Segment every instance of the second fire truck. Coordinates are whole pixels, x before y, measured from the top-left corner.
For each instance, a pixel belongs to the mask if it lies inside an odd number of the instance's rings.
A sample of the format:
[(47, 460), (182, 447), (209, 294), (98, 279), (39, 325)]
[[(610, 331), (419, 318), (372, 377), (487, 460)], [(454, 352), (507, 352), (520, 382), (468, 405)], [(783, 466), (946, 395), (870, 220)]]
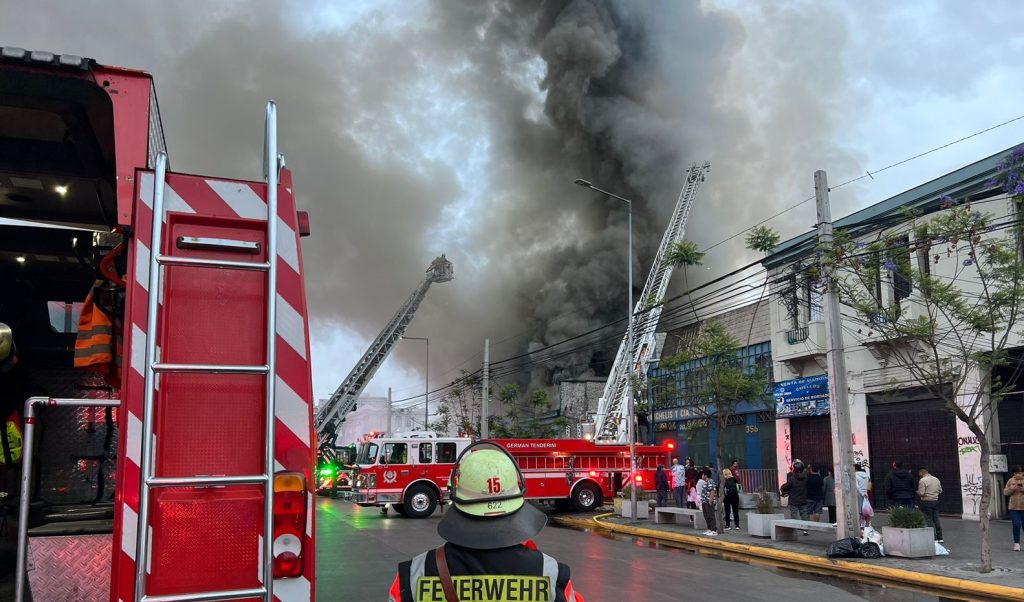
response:
[[(389, 504), (401, 515), (413, 518), (423, 518), (431, 515), (439, 504), (448, 500), (448, 483), (455, 462), (461, 452), (474, 441), (469, 438), (445, 437), (382, 437), (361, 443), (356, 456), (356, 476), (350, 499), (362, 506), (383, 506)], [(497, 439), (492, 441), (503, 446), (517, 459), (527, 483), (527, 499), (551, 502), (561, 509), (585, 512), (598, 508), (630, 481), (629, 445), (597, 445), (593, 441), (573, 439)], [(639, 445), (637, 449), (637, 468), (631, 479), (649, 491), (654, 488), (654, 474), (658, 464), (665, 463), (671, 451), (668, 447)]]

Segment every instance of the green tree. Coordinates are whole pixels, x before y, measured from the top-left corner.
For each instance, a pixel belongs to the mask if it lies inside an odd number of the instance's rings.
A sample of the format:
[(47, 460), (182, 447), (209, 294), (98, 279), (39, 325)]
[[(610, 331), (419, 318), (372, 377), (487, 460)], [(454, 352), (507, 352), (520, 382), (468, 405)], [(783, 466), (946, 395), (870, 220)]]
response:
[[(1020, 203), (1024, 202), (1024, 147), (1017, 148), (1002, 165), (996, 181), (1013, 200), (1017, 215), (999, 217), (983, 212), (968, 200), (944, 198), (938, 212), (907, 212), (899, 225), (874, 235), (871, 241), (858, 240), (838, 231), (834, 244), (822, 254), (822, 272), (838, 293), (842, 304), (854, 311), (843, 317), (855, 322), (862, 333), (868, 333), (862, 342), (873, 347), (890, 369), (899, 368), (904, 375), (900, 384), (923, 387), (972, 432), (981, 447), (979, 474), (988, 476), (990, 445), (987, 428), (1001, 400), (1014, 389), (1015, 376), (1024, 368), (1019, 350), (1021, 339), (1019, 317), (1024, 307), (1024, 272), (1021, 261)], [(992, 570), (989, 536), (990, 478), (983, 478), (979, 505), (982, 572)], [(891, 285), (895, 297), (885, 297)], [(1010, 373), (1014, 376), (1004, 379), (999, 375)]]
[[(755, 406), (768, 407), (770, 400), (768, 375), (755, 363), (745, 364), (740, 354), (741, 348), (739, 340), (728, 332), (722, 323), (715, 321), (708, 321), (701, 325), (697, 335), (683, 342), (683, 347), (679, 352), (662, 360), (659, 366), (669, 370), (679, 367), (686, 368), (681, 388), (669, 383), (667, 395), (677, 398), (688, 413), (706, 419), (709, 425), (714, 422), (718, 432), (716, 440), (715, 462), (718, 467), (728, 466), (724, 460), (725, 431), (729, 417), (735, 413), (740, 403), (746, 402)], [(721, 524), (721, 495), (716, 506), (716, 515)]]
[(470, 373), (464, 369), (461, 376), (450, 385), (438, 406), (436, 421), (430, 425), (431, 429), (438, 433), (479, 434), (479, 430), (482, 402), (482, 384), (480, 372)]
[(559, 415), (551, 419), (551, 403), (548, 394), (541, 390), (534, 390), (524, 396), (518, 384), (510, 383), (502, 386), (498, 392), (498, 400), (504, 410), (500, 416), (492, 416), (490, 422), (490, 435), (497, 438), (520, 438), (529, 439), (557, 437), (567, 425), (567, 420)]

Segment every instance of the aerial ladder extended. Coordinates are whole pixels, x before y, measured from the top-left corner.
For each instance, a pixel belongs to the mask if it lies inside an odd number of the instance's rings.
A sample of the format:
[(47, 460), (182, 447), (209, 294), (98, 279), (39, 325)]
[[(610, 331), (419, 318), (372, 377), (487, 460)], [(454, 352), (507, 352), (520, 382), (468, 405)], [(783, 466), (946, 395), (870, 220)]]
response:
[[(619, 444), (628, 442), (626, 417), (629, 391), (628, 383), (630, 375), (634, 373), (645, 374), (647, 360), (655, 346), (655, 334), (663, 307), (661, 303), (667, 291), (674, 267), (664, 260), (673, 245), (683, 240), (686, 222), (699, 187), (711, 166), (706, 160), (702, 165), (692, 164), (688, 170), (685, 183), (680, 193), (668, 227), (665, 232), (641, 296), (634, 308), (635, 322), (631, 363), (627, 357), (628, 335), (623, 337), (602, 396), (599, 401), (595, 421), (595, 432), (598, 443)], [(649, 307), (637, 322), (635, 317)]]
[(315, 420), (315, 427), (318, 437), (320, 454), (328, 459), (332, 459), (339, 428), (346, 415), (355, 408), (358, 397), (402, 336), (431, 285), (435, 283), (447, 282), (453, 279), (453, 265), (443, 254), (433, 260), (426, 272), (426, 276), (423, 280), (369, 347), (349, 374), (331, 397), (318, 408)]

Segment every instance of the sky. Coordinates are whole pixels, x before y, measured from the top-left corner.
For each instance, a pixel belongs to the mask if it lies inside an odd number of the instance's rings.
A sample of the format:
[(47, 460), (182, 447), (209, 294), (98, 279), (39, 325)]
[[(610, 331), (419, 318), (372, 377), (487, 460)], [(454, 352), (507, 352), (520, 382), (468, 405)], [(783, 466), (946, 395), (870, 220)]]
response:
[[(491, 359), (500, 359), (567, 338), (621, 317), (626, 293), (626, 217), (620, 205), (571, 184), (580, 177), (633, 199), (636, 280), (647, 272), (689, 163), (708, 160), (713, 164), (691, 214), (686, 236), (705, 249), (813, 195), (813, 171), (823, 168), (833, 186), (1024, 114), (1023, 34), (1018, 26), (1024, 7), (1011, 0), (976, 3), (946, 1), (818, 1), (742, 2), (735, 0), (620, 2), (609, 0), (210, 1), (84, 0), (1, 1), (0, 44), (76, 54), (153, 73), (174, 170), (258, 180), (263, 107), (269, 97), (279, 102), (281, 148), (293, 170), (300, 207), (311, 213), (313, 234), (303, 241), (313, 345), (314, 395), (327, 397), (421, 280), (428, 264), (442, 252), (453, 262), (457, 279), (431, 288), (406, 334), (430, 339), (430, 388), (480, 366), (484, 338), (491, 338)], [(1024, 141), (1024, 119), (833, 191), (834, 219)], [(407, 398), (422, 393), (426, 349), (420, 341), (405, 341), (381, 368), (366, 393)], [(742, 248), (742, 236), (714, 249), (704, 270), (687, 278), (694, 285), (757, 258)], [(523, 376), (535, 384), (603, 369), (591, 354), (575, 354), (545, 372)], [(814, 224), (813, 203), (806, 203), (768, 223), (789, 238)]]

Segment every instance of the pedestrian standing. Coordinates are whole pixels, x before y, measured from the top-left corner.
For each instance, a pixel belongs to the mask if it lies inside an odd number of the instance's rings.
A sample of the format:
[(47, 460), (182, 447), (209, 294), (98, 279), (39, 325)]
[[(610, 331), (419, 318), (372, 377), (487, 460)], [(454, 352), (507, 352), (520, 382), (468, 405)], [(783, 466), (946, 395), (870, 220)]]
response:
[(725, 531), (731, 530), (730, 521), (730, 512), (733, 519), (736, 531), (740, 529), (739, 508), (739, 484), (737, 479), (730, 469), (724, 469), (722, 472), (722, 483), (723, 491)]
[(700, 497), (697, 486), (702, 482), (698, 479), (694, 484), (688, 486), (686, 506), (689, 509), (700, 509)]
[(685, 461), (685, 486), (688, 493), (691, 487), (696, 487), (697, 482), (699, 479), (699, 472), (696, 467), (694, 460), (688, 457)]
[(828, 508), (829, 514), (829, 521), (833, 524), (837, 524), (835, 493), (835, 479), (832, 469), (828, 469), (824, 481), (824, 505)]
[(675, 497), (676, 507), (683, 508), (685, 499), (687, 482), (686, 480), (684, 467), (679, 464), (678, 458), (673, 458), (672, 463), (673, 463), (671, 471), (672, 475), (671, 483)]
[(934, 538), (936, 542), (944, 543), (941, 526), (938, 513), (938, 497), (942, 492), (942, 488), (940, 480), (929, 473), (926, 468), (919, 469), (919, 477), (917, 493), (918, 500), (920, 501), (921, 509), (924, 513), (928, 522), (934, 528)]
[(1014, 551), (1020, 551), (1020, 535), (1024, 518), (1024, 466), (1020, 465), (1013, 466), (1013, 475), (1007, 482), (1003, 490), (1003, 494), (1008, 497), (1008, 508), (1012, 524), (1013, 546)]
[(862, 464), (858, 463), (854, 465), (855, 471), (855, 485), (858, 497), (858, 512), (861, 516), (861, 527), (870, 526), (873, 515), (873, 509), (868, 498), (868, 493), (870, 485), (870, 476)]
[[(793, 462), (793, 470), (788, 474), (786, 483), (782, 485), (780, 492), (783, 497), (788, 497), (788, 503), (791, 519), (808, 520), (810, 506), (808, 502), (808, 477), (804, 463), (798, 459)], [(808, 534), (805, 529), (804, 534)]]
[(707, 536), (717, 536), (718, 534), (715, 513), (715, 504), (717, 501), (717, 485), (712, 478), (712, 474), (709, 469), (705, 468), (700, 472), (700, 479), (697, 485), (697, 489), (700, 496), (702, 511), (709, 529), (703, 534)]
[(917, 482), (911, 471), (905, 468), (902, 462), (893, 461), (892, 470), (886, 477), (885, 484), (885, 493), (891, 508), (898, 507), (912, 507), (915, 495), (917, 488)]
[(812, 464), (808, 466), (807, 488), (808, 512), (811, 521), (820, 522), (824, 501), (824, 480), (821, 474), (819, 473), (816, 465)]
[(656, 471), (655, 480), (657, 500), (657, 507), (664, 507), (669, 491), (669, 480), (664, 465), (659, 464)]

